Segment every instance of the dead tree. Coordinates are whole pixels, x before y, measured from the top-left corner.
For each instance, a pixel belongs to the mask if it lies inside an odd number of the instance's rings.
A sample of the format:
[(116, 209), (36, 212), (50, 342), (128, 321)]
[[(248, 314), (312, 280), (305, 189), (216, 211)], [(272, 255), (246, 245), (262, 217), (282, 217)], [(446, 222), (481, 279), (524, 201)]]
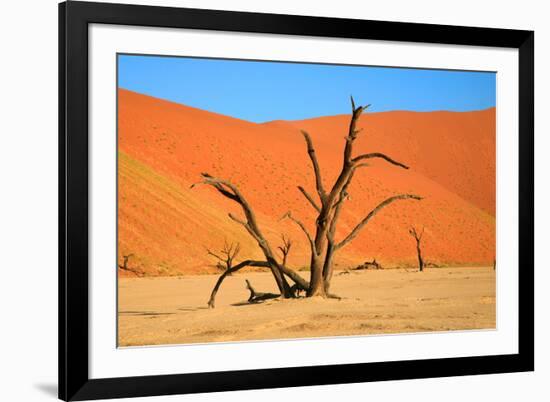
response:
[(422, 272), (425, 266), (421, 251), (421, 242), (424, 232), (424, 227), (420, 233), (413, 227), (409, 229), (409, 234), (415, 238), (416, 244), (417, 255), (418, 259), (419, 271)]
[(247, 285), (247, 289), (250, 291), (250, 295), (248, 301), (250, 303), (257, 303), (265, 300), (277, 298), (281, 295), (278, 294), (270, 293), (257, 292), (252, 286), (249, 280), (245, 280)]
[[(282, 265), (285, 266), (287, 265), (287, 259), (291, 248), (293, 243), (291, 239), (287, 237), (284, 234), (281, 236), (283, 244), (280, 246), (278, 248), (281, 253), (282, 257)], [(299, 297), (302, 291), (306, 291), (299, 284), (295, 283), (295, 284), (291, 286), (291, 294), (295, 297)]]
[(228, 215), (230, 219), (243, 226), (250, 235), (254, 238), (265, 257), (265, 261), (255, 261), (247, 260), (226, 271), (218, 280), (213, 291), (209, 304), (210, 307), (214, 307), (213, 300), (219, 287), (227, 275), (232, 273), (247, 266), (265, 267), (269, 268), (273, 276), (282, 297), (286, 298), (295, 297), (288, 282), (287, 277), (294, 281), (301, 289), (308, 289), (309, 283), (293, 270), (285, 266), (277, 261), (269, 243), (263, 234), (257, 222), (255, 214), (249, 203), (237, 187), (228, 181), (214, 177), (206, 173), (202, 173), (202, 181), (191, 186), (193, 188), (199, 184), (209, 185), (215, 189), (222, 195), (238, 204), (241, 208), (245, 217), (244, 220), (229, 213)]
[(128, 263), (131, 256), (132, 257), (134, 254), (123, 255), (123, 263), (121, 266), (119, 263), (118, 267), (123, 270), (134, 273), (135, 275), (139, 277), (143, 276), (143, 273), (137, 269), (132, 268), (128, 267)]
[(284, 235), (281, 236), (283, 244), (283, 245), (278, 247), (278, 248), (282, 255), (282, 265), (286, 267), (287, 259), (288, 255), (292, 246), (292, 240)]
[(373, 260), (369, 262), (370, 261), (365, 261), (364, 263), (359, 265), (352, 269), (355, 270), (359, 270), (378, 269), (376, 270), (382, 269), (382, 266), (377, 262), (375, 258), (373, 258)]
[(393, 165), (405, 169), (410, 168), (384, 154), (376, 152), (363, 154), (357, 156), (353, 156), (353, 145), (360, 131), (357, 127), (357, 123), (361, 115), (370, 105), (356, 107), (353, 98), (351, 98), (352, 113), (343, 153), (343, 162), (341, 170), (336, 180), (327, 192), (325, 188), (319, 164), (311, 137), (306, 131), (302, 131), (307, 146), (307, 150), (315, 176), (315, 186), (319, 202), (314, 199), (302, 186), (297, 187), (317, 213), (315, 232), (314, 236), (310, 235), (302, 224), (288, 213), (287, 216), (300, 226), (308, 239), (311, 248), (310, 277), (310, 285), (307, 292), (307, 296), (330, 296), (329, 290), (333, 272), (333, 260), (335, 253), (351, 242), (378, 212), (395, 201), (408, 199), (421, 200), (419, 196), (412, 194), (402, 194), (391, 197), (381, 202), (360, 221), (348, 235), (338, 242), (335, 239), (336, 227), (344, 204), (349, 197), (348, 190), (357, 169), (369, 166), (365, 161), (373, 159), (380, 159)]
[[(311, 136), (307, 132), (302, 131), (315, 177), (316, 198), (309, 194), (302, 185), (297, 188), (316, 212), (315, 225), (315, 234), (310, 234), (305, 225), (289, 212), (283, 216), (294, 222), (306, 236), (310, 250), (310, 278), (309, 282), (302, 278), (298, 273), (286, 266), (286, 260), (281, 264), (275, 259), (271, 246), (261, 231), (252, 208), (238, 188), (227, 180), (213, 177), (207, 173), (202, 173), (202, 183), (212, 187), (225, 197), (239, 204), (244, 214), (245, 220), (229, 214), (230, 218), (243, 226), (255, 240), (265, 256), (265, 265), (271, 270), (282, 297), (294, 297), (296, 288), (306, 291), (306, 296), (330, 296), (329, 290), (333, 272), (333, 260), (336, 253), (358, 236), (361, 231), (382, 209), (398, 200), (422, 200), (417, 194), (401, 194), (390, 197), (376, 205), (351, 231), (348, 235), (339, 241), (335, 239), (336, 229), (345, 201), (349, 198), (348, 190), (357, 169), (369, 166), (365, 162), (371, 160), (381, 160), (402, 169), (410, 169), (406, 165), (397, 161), (382, 153), (374, 152), (353, 156), (353, 145), (360, 131), (357, 127), (358, 120), (369, 105), (356, 107), (352, 97), (351, 99), (352, 113), (343, 151), (343, 161), (341, 170), (332, 186), (325, 188), (320, 167)], [(295, 283), (294, 287), (289, 286), (288, 278)]]
[(213, 257), (217, 260), (215, 266), (222, 271), (227, 271), (231, 269), (233, 265), (233, 262), (238, 255), (240, 251), (240, 243), (230, 243), (230, 244), (226, 241), (224, 241), (224, 246), (217, 254), (206, 248), (207, 254)]

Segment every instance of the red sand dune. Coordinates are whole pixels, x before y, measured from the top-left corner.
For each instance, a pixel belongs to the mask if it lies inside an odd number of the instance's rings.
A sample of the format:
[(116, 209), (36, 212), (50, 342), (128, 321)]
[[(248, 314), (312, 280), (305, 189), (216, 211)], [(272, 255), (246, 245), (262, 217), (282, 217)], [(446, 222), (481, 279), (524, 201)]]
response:
[[(315, 143), (326, 187), (333, 181), (340, 166), (349, 116), (330, 116), (301, 121), (279, 121), (257, 124), (173, 103), (124, 90), (119, 90), (119, 260), (126, 254), (135, 254), (128, 264), (151, 275), (214, 272), (213, 260), (206, 255), (205, 248), (218, 249), (227, 241), (241, 243), (241, 258), (262, 258), (257, 247), (243, 228), (228, 218), (227, 212), (241, 213), (238, 208), (209, 187), (201, 186), (191, 190), (189, 185), (200, 180), (200, 171), (228, 179), (238, 185), (255, 209), (264, 232), (275, 249), (283, 232), (295, 241), (289, 261), (294, 268), (307, 266), (307, 245), (303, 234), (289, 221), (278, 221), (289, 210), (313, 229), (315, 216), (312, 209), (295, 187), (300, 184), (314, 194), (313, 175), (300, 129), (307, 129)], [(492, 264), (495, 252), (495, 109), (476, 112), (390, 112), (365, 114), (358, 125), (364, 129), (356, 143), (355, 153), (383, 152), (410, 166), (411, 170), (404, 170), (373, 159), (370, 166), (358, 171), (350, 188), (351, 199), (342, 214), (338, 237), (345, 236), (371, 209), (385, 198), (400, 193), (414, 193), (426, 198), (419, 202), (410, 200), (396, 202), (378, 214), (355, 240), (337, 255), (336, 262), (341, 269), (375, 257), (384, 266), (405, 266), (415, 264), (415, 243), (408, 233), (409, 226), (425, 227), (424, 248), (426, 260), (439, 264)]]

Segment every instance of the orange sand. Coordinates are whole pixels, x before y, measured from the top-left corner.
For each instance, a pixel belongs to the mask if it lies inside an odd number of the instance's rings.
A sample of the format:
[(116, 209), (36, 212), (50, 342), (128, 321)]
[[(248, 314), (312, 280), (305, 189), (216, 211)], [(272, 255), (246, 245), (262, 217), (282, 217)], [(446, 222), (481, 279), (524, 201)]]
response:
[[(228, 179), (237, 184), (256, 210), (260, 224), (274, 247), (279, 244), (280, 233), (286, 233), (295, 241), (288, 265), (299, 268), (308, 265), (307, 245), (302, 233), (289, 221), (279, 222), (279, 218), (289, 210), (312, 228), (315, 216), (312, 209), (296, 188), (300, 184), (314, 194), (313, 175), (299, 128), (309, 131), (315, 143), (326, 187), (333, 180), (340, 166), (349, 116), (334, 116), (291, 122), (279, 121), (257, 124), (161, 100), (124, 90), (119, 90), (119, 256), (134, 253), (129, 265), (138, 268), (148, 275), (167, 275), (217, 272), (203, 248), (219, 249), (225, 240), (241, 242), (241, 258), (261, 258), (256, 245), (244, 229), (227, 217), (228, 212), (241, 213), (237, 207), (209, 187), (188, 188), (200, 179), (200, 171)], [(461, 265), (491, 265), (495, 254), (495, 109), (462, 113), (448, 112), (392, 112), (365, 114), (358, 125), (364, 129), (355, 145), (355, 153), (383, 152), (412, 167), (407, 171), (374, 159), (369, 167), (358, 171), (350, 188), (351, 199), (343, 212), (337, 237), (341, 238), (378, 203), (389, 196), (410, 191), (426, 198), (421, 201), (401, 201), (393, 204), (375, 217), (357, 238), (336, 256), (337, 269), (375, 258), (385, 266), (409, 266), (415, 264), (415, 243), (408, 233), (409, 226), (425, 227), (424, 252), (427, 260), (438, 264)]]

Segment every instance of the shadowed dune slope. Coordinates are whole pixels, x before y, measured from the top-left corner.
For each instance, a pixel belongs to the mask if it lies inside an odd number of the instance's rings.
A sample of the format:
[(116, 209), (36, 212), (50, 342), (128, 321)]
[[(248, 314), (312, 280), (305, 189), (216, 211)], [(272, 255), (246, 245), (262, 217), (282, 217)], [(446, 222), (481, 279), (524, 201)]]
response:
[[(295, 187), (301, 185), (314, 195), (314, 179), (300, 128), (309, 131), (315, 143), (326, 186), (333, 181), (340, 167), (349, 116), (333, 116), (301, 121), (279, 121), (257, 124), (157, 99), (125, 90), (119, 90), (119, 261), (125, 254), (134, 254), (128, 265), (150, 275), (215, 272), (214, 261), (208, 257), (205, 248), (220, 249), (225, 241), (242, 243), (241, 258), (261, 258), (257, 247), (243, 228), (228, 218), (227, 212), (240, 213), (236, 205), (205, 185), (190, 189), (191, 184), (200, 180), (200, 171), (230, 180), (239, 187), (256, 211), (263, 230), (274, 248), (280, 244), (280, 234), (285, 233), (295, 241), (288, 263), (295, 268), (304, 267), (308, 264), (307, 245), (303, 234), (289, 221), (278, 221), (289, 210), (312, 230), (315, 217), (311, 207)], [(483, 111), (462, 113), (440, 112), (423, 113), (391, 112), (367, 114), (360, 119), (360, 127), (364, 128), (356, 144), (355, 153), (383, 152), (410, 166), (410, 170), (401, 169), (379, 160), (372, 160), (369, 167), (359, 170), (349, 190), (351, 197), (343, 211), (336, 237), (340, 240), (375, 206), (389, 196), (404, 193), (413, 193), (425, 197), (421, 202), (409, 200), (394, 203), (378, 214), (355, 240), (336, 255), (337, 269), (375, 258), (385, 266), (406, 266), (415, 264), (415, 243), (408, 233), (409, 226), (425, 227), (424, 250), (427, 261), (439, 264), (491, 264), (495, 251), (495, 109)]]

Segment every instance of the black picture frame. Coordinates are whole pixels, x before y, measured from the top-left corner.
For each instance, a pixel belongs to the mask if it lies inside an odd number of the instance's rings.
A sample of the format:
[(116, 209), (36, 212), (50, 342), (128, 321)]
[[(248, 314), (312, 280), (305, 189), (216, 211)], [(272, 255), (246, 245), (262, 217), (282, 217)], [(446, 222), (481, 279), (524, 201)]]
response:
[[(192, 9), (70, 1), (59, 5), (59, 398), (65, 400), (83, 400), (283, 387), (450, 376), (529, 371), (534, 370), (534, 32), (517, 30), (374, 21)], [(519, 342), (517, 354), (320, 366), (117, 378), (90, 379), (88, 373), (89, 352), (88, 347), (88, 269), (89, 254), (88, 231), (88, 27), (90, 23), (180, 28), (222, 31), (295, 35), (514, 48), (519, 50), (519, 184)]]

